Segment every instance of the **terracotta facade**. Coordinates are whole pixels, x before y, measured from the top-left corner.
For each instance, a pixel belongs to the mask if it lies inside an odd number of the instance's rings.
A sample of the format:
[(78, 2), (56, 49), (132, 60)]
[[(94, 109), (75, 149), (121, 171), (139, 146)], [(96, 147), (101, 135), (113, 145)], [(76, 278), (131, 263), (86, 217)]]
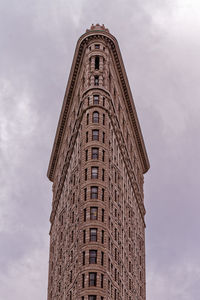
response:
[(145, 213), (143, 189), (143, 174), (150, 168), (139, 123), (118, 44), (116, 40), (105, 27), (97, 24), (92, 26), (78, 41), (69, 78), (56, 134), (48, 171), (48, 177), (53, 183), (53, 196), (51, 218), (48, 296), (48, 300), (105, 300), (109, 299), (122, 300), (146, 300), (145, 283), (145, 226), (144, 217)]

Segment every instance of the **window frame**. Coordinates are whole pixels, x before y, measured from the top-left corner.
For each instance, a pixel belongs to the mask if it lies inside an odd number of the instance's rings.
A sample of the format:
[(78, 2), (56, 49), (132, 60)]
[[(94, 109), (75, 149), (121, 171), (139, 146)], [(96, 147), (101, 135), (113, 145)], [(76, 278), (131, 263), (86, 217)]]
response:
[(97, 264), (97, 250), (92, 249), (90, 250), (89, 251), (89, 264)]
[[(93, 286), (97, 286), (97, 272), (89, 272), (89, 287)], [(91, 276), (94, 276), (94, 278), (91, 278)]]
[[(92, 149), (91, 154), (91, 159), (95, 159), (98, 160), (99, 158), (99, 148), (95, 147), (92, 147), (91, 151)], [(96, 150), (96, 154), (95, 152)]]
[(97, 242), (97, 235), (98, 229), (96, 228), (90, 228), (90, 242)]
[(93, 129), (92, 132), (92, 141), (99, 141), (99, 130), (97, 129)]
[[(91, 199), (98, 199), (98, 186), (91, 186)], [(95, 188), (96, 191), (94, 191)]]
[(91, 179), (98, 179), (99, 175), (99, 167), (95, 166), (92, 166), (91, 169)]
[[(94, 206), (96, 207), (93, 206), (91, 207), (90, 208), (90, 220), (98, 220), (98, 207)], [(91, 211), (94, 210), (93, 212)]]

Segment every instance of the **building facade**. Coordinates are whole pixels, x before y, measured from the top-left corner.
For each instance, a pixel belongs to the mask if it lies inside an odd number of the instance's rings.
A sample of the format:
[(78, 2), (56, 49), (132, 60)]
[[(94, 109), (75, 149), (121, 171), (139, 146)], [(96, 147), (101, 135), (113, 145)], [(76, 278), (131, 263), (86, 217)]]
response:
[(48, 295), (48, 300), (106, 300), (110, 299), (121, 300), (145, 300), (145, 214), (143, 190), (143, 175), (149, 168), (149, 162), (128, 81), (117, 41), (104, 26), (98, 25), (93, 25), (78, 40), (71, 69), (56, 134), (48, 170), (48, 177), (53, 183), (53, 196), (51, 217)]

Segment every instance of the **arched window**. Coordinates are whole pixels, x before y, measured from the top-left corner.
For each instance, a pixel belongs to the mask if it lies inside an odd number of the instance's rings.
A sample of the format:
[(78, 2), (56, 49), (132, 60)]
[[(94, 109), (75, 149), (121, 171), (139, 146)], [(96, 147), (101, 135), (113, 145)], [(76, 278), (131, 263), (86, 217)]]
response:
[(95, 111), (94, 113), (93, 111), (93, 118), (92, 119), (93, 123), (99, 123), (99, 113)]

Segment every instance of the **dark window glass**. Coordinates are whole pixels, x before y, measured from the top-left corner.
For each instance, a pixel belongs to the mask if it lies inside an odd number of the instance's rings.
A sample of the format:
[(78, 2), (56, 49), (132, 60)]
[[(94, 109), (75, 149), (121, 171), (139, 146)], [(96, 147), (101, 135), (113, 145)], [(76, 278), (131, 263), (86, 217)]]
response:
[(88, 150), (85, 150), (85, 160), (88, 161)]
[(99, 56), (96, 56), (95, 59), (95, 70), (99, 70)]
[(87, 169), (85, 169), (85, 180), (87, 180)]
[(104, 201), (104, 196), (105, 192), (104, 188), (102, 188), (102, 201)]
[(91, 199), (97, 199), (98, 197), (98, 187), (91, 187)]
[(92, 264), (96, 264), (97, 262), (97, 250), (89, 250), (89, 263)]
[(87, 114), (87, 126), (89, 123), (89, 114)]
[(104, 244), (104, 230), (102, 230), (101, 243)]
[(104, 214), (105, 210), (103, 208), (102, 210), (102, 222), (104, 222)]
[(99, 44), (95, 44), (95, 49), (100, 49), (100, 45)]
[(102, 142), (105, 143), (105, 133), (103, 131)]
[(86, 144), (88, 141), (88, 132), (86, 132)]
[(103, 125), (105, 125), (105, 114), (103, 114)]
[(99, 123), (99, 113), (95, 111), (96, 112), (93, 112), (92, 118), (92, 122), (95, 123)]
[(106, 180), (105, 179), (105, 171), (106, 170), (102, 169), (102, 181)]
[(83, 230), (83, 243), (87, 242), (86, 241), (86, 230)]
[(85, 250), (82, 254), (82, 264), (85, 265)]
[(96, 286), (96, 281), (97, 273), (93, 272), (90, 272), (89, 275), (89, 286)]
[(102, 150), (102, 160), (104, 163), (105, 159), (105, 150)]
[(96, 242), (97, 240), (97, 229), (95, 228), (91, 228), (90, 231), (90, 241), (92, 241)]
[(98, 208), (96, 207), (91, 207), (90, 210), (90, 219), (93, 220), (97, 220), (98, 216)]
[(70, 272), (70, 284), (72, 281), (72, 269)]
[(84, 210), (84, 223), (86, 220), (86, 207)]
[(92, 167), (91, 170), (91, 178), (94, 179), (98, 179), (98, 167)]
[(101, 252), (101, 264), (103, 267), (104, 263), (104, 252)]
[(99, 103), (99, 95), (94, 95), (93, 98), (93, 103), (94, 105), (98, 105)]
[(82, 274), (82, 288), (86, 287), (85, 286), (85, 274)]
[(95, 76), (94, 79), (94, 85), (97, 86), (99, 85), (99, 76)]
[(105, 98), (103, 96), (103, 106), (105, 106)]
[(89, 295), (88, 298), (88, 300), (97, 300), (97, 296), (95, 295)]
[(92, 130), (92, 139), (93, 141), (96, 140), (98, 141), (99, 139), (99, 130)]
[(85, 188), (84, 191), (84, 199), (86, 202), (87, 198), (87, 188)]
[(99, 155), (99, 148), (92, 148), (92, 159), (98, 159)]
[(104, 275), (102, 273), (101, 276), (101, 288), (103, 288)]

